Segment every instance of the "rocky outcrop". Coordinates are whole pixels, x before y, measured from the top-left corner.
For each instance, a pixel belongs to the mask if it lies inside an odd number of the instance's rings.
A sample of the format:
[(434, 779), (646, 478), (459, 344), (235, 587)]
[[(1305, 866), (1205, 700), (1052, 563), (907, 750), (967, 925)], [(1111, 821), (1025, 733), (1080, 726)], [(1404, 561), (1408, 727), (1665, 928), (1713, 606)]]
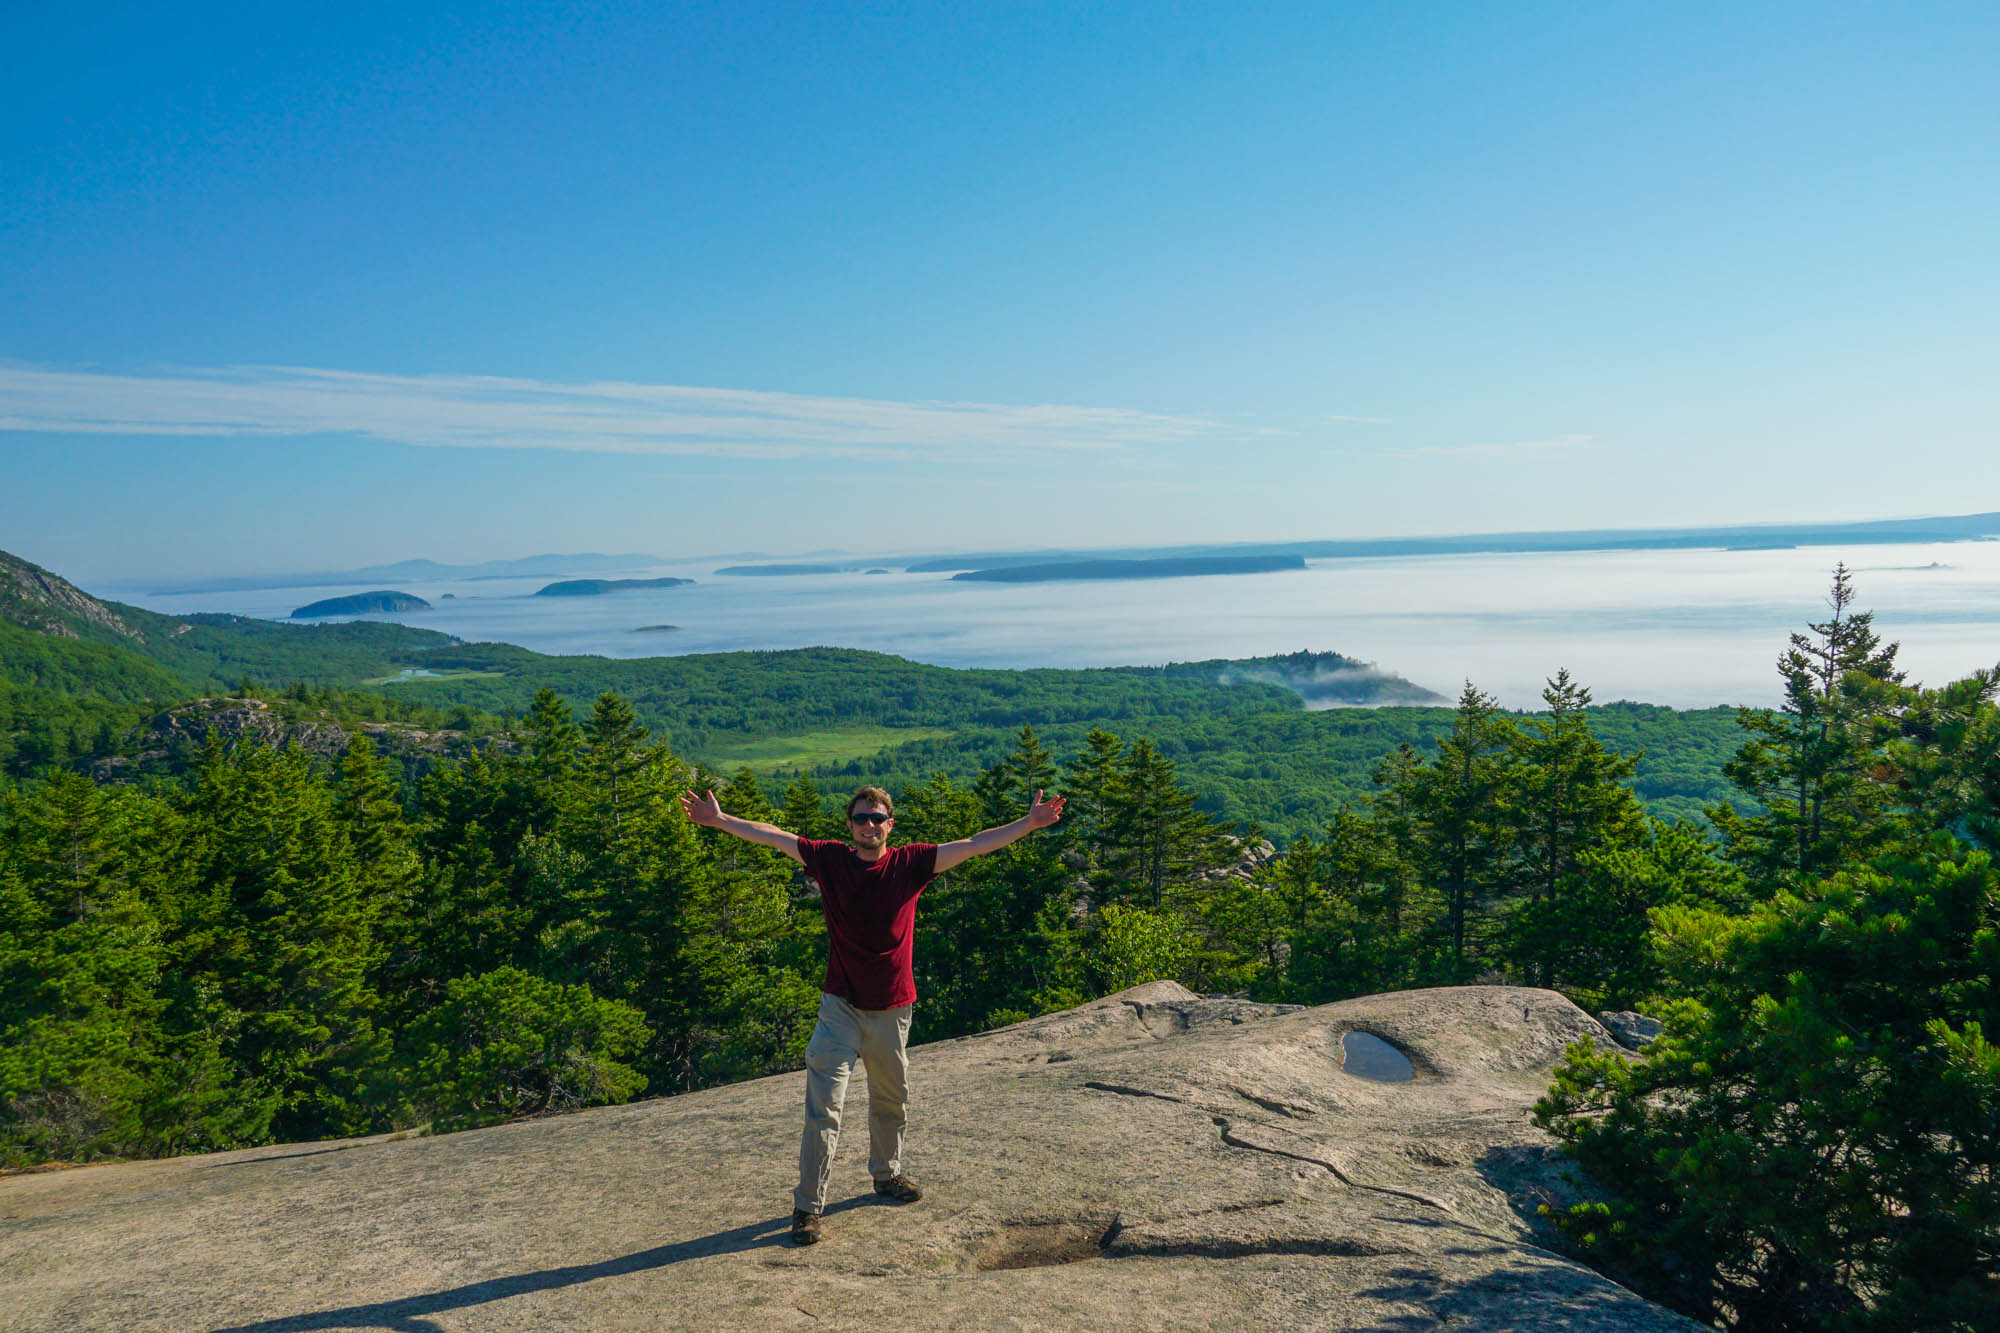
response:
[(1597, 1016), (1600, 1022), (1623, 1047), (1632, 1050), (1642, 1050), (1659, 1037), (1663, 1030), (1662, 1021), (1632, 1010), (1599, 1012)]
[(1205, 871), (1202, 877), (1205, 881), (1215, 882), (1227, 879), (1251, 879), (1259, 869), (1276, 859), (1277, 853), (1274, 845), (1266, 839), (1247, 839), (1231, 836), (1226, 841), (1234, 846), (1237, 854), (1228, 864)]
[[(821, 1245), (795, 1250), (785, 1242), (801, 1117), (797, 1074), (458, 1135), (313, 1144), (0, 1179), (0, 1327), (9, 1330), (382, 1330), (709, 1329), (1433, 1329), (1650, 1333), (1697, 1328), (1556, 1252), (1534, 1209), (1575, 1189), (1526, 1113), (1570, 1041), (1610, 1041), (1596, 1022), (1553, 992), (1490, 986), (1407, 992), (1300, 1010), (1197, 997), (1171, 983), (1157, 983), (991, 1033), (913, 1048), (909, 1170), (928, 1190), (923, 1202), (897, 1208), (868, 1189), (865, 1090), (857, 1073)], [(1408, 1054), (1416, 1076), (1396, 1084), (1366, 1081), (1341, 1067), (1342, 1037), (1369, 1031)]]
[(97, 626), (138, 642), (144, 642), (144, 635), (103, 604), (64, 579), (15, 556), (0, 551), (0, 604), (0, 611), (28, 628), (60, 637), (81, 638), (71, 620)]
[(519, 747), (512, 739), (494, 737), (472, 738), (461, 732), (432, 730), (395, 722), (364, 722), (351, 729), (327, 717), (289, 716), (263, 699), (211, 696), (179, 705), (158, 714), (138, 739), (136, 755), (113, 756), (92, 761), (88, 774), (97, 781), (116, 781), (166, 767), (203, 745), (212, 734), (229, 747), (248, 742), (279, 748), (294, 744), (317, 758), (333, 760), (346, 752), (354, 734), (367, 735), (382, 756), (430, 760), (464, 757), (476, 749), (493, 747), (510, 753)]

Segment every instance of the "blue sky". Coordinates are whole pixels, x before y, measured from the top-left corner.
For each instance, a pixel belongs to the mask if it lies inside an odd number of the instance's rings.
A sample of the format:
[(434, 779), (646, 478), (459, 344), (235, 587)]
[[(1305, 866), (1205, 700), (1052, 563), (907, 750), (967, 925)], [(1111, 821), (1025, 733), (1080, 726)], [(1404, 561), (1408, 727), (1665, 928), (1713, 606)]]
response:
[(0, 42), (0, 546), (82, 579), (335, 567), (412, 557), (473, 561), (545, 551), (925, 550), (1877, 517), (2000, 509), (1990, 461), (2000, 424), (2000, 8), (1966, 5), (1177, 5), (1071, 5), (293, 7), (8, 11)]

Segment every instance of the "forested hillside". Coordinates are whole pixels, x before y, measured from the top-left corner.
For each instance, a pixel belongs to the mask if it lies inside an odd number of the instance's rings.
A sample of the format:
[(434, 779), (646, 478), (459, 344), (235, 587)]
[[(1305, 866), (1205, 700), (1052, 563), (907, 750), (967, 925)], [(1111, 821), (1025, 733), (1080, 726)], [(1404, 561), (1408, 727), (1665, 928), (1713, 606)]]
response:
[[(1203, 810), (1287, 841), (1367, 794), (1374, 765), (1398, 744), (1428, 744), (1450, 724), (1449, 708), (1383, 707), (1306, 710), (1304, 698), (1388, 702), (1424, 699), (1428, 693), (1392, 675), (1332, 653), (1096, 670), (954, 670), (858, 650), (827, 648), (637, 659), (549, 656), (506, 644), (461, 644), (437, 633), (385, 623), (298, 626), (231, 616), (170, 617), (92, 598), (43, 570), (0, 554), (0, 765), (16, 773), (143, 752), (146, 722), (171, 702), (248, 687), (304, 718), (308, 701), (327, 721), (404, 720), (417, 727), (489, 733), (524, 715), (538, 689), (552, 689), (579, 710), (607, 689), (621, 695), (653, 733), (692, 761), (730, 770), (746, 764), (768, 781), (808, 773), (823, 780), (916, 784), (941, 771), (966, 782), (1006, 752), (1020, 726), (1033, 725), (1057, 747), (1074, 747), (1093, 726), (1147, 738), (1198, 788)], [(1592, 721), (1620, 750), (1640, 755), (1634, 788), (1649, 811), (1668, 819), (1699, 818), (1704, 805), (1732, 798), (1721, 771), (1736, 742), (1733, 710), (1680, 711), (1622, 703), (1597, 710)]]

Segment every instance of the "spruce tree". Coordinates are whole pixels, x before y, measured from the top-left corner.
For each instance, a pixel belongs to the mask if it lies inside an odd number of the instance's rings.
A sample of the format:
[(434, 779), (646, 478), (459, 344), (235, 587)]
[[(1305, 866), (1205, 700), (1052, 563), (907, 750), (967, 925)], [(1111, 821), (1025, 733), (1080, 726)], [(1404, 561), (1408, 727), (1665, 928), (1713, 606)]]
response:
[(1513, 732), (1513, 756), (1516, 784), (1510, 798), (1518, 828), (1516, 887), (1527, 896), (1508, 921), (1509, 950), (1517, 967), (1537, 986), (1576, 985), (1582, 956), (1593, 934), (1612, 924), (1598, 917), (1605, 901), (1585, 899), (1585, 856), (1626, 845), (1643, 835), (1643, 814), (1629, 785), (1637, 760), (1609, 753), (1591, 732), (1587, 711), (1591, 694), (1562, 670), (1548, 681), (1542, 696), (1547, 711)]
[(1234, 853), (1234, 842), (1225, 826), (1196, 808), (1197, 795), (1179, 783), (1175, 767), (1146, 740), (1133, 741), (1118, 766), (1116, 784), (1110, 795), (1107, 861), (1113, 882), (1110, 892), (1116, 901), (1142, 901), (1157, 911), (1165, 905), (1169, 892), (1196, 883), (1205, 871), (1227, 864)]
[(148, 1105), (151, 1089), (171, 1075), (173, 1044), (158, 986), (169, 963), (156, 910), (145, 890), (163, 887), (148, 865), (156, 836), (166, 833), (161, 810), (138, 793), (107, 794), (75, 775), (56, 774), (47, 782), (0, 794), (0, 1164), (143, 1153), (159, 1131)]
[(274, 1133), (295, 1139), (356, 1132), (370, 1124), (368, 1071), (384, 1062), (383, 1040), (375, 1025), (379, 1003), (369, 981), (379, 961), (373, 905), (362, 892), (350, 841), (331, 790), (316, 777), (303, 751), (244, 744), (232, 755), (210, 748), (183, 807), (202, 830), (191, 859), (199, 894), (180, 926), (181, 964), (192, 977), (213, 979), (220, 1002), (240, 1018), (229, 1055), (277, 1097)]
[(1882, 643), (1872, 627), (1872, 613), (1855, 611), (1852, 579), (1843, 563), (1836, 568), (1828, 598), (1830, 616), (1792, 637), (1777, 666), (1784, 690), (1779, 710), (1739, 709), (1738, 723), (1751, 735), (1724, 772), (1762, 811), (1745, 816), (1726, 805), (1709, 811), (1732, 859), (1770, 889), (1829, 869), (1866, 846), (1878, 846), (1892, 794), (1871, 776), (1879, 737), (1868, 721), (1887, 690), (1902, 682), (1894, 663), (1898, 645)]
[(1516, 744), (1515, 724), (1498, 714), (1494, 699), (1467, 682), (1460, 696), (1451, 731), (1439, 738), (1437, 758), (1425, 763), (1411, 763), (1399, 769), (1394, 799), (1410, 809), (1417, 833), (1415, 859), (1419, 872), (1442, 900), (1441, 945), (1448, 956), (1445, 980), (1466, 980), (1485, 959), (1483, 922), (1498, 895), (1507, 887), (1516, 834), (1506, 802), (1514, 780), (1511, 757)]

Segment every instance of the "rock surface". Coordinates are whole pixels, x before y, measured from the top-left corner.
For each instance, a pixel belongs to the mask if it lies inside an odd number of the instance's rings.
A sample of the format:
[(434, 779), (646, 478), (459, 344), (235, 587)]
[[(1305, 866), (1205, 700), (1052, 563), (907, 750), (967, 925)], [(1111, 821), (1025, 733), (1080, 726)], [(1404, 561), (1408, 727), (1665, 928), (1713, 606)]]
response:
[[(400, 1333), (569, 1329), (1284, 1329), (1653, 1331), (1697, 1328), (1545, 1247), (1533, 1205), (1567, 1189), (1527, 1111), (1568, 1041), (1609, 1039), (1594, 1021), (1551, 992), (1490, 986), (1407, 992), (1300, 1010), (1196, 997), (1172, 983), (1157, 983), (989, 1034), (913, 1048), (909, 1170), (928, 1191), (914, 1206), (879, 1203), (867, 1186), (865, 1092), (855, 1081), (821, 1245), (796, 1250), (785, 1241), (801, 1114), (801, 1078), (790, 1074), (681, 1096), (435, 1138), (378, 1137), (0, 1179), (0, 1330), (394, 1330)], [(1409, 1053), (1418, 1071), (1412, 1083), (1372, 1084), (1339, 1069), (1340, 1037), (1355, 1029), (1373, 1032)]]
[(81, 637), (67, 619), (85, 622), (144, 643), (144, 635), (128, 624), (97, 599), (88, 595), (71, 583), (31, 563), (0, 550), (0, 602), (12, 603), (10, 617), (28, 628), (59, 637), (74, 638)]
[[(230, 749), (247, 742), (279, 748), (295, 744), (317, 759), (334, 760), (345, 754), (351, 742), (350, 729), (329, 717), (290, 717), (263, 699), (207, 696), (174, 706), (157, 715), (135, 738), (137, 755), (104, 757), (91, 762), (87, 772), (95, 782), (125, 781), (147, 773), (172, 772), (213, 733)], [(401, 759), (422, 769), (440, 759), (462, 759), (477, 750), (491, 749), (508, 754), (520, 749), (517, 742), (501, 736), (470, 737), (460, 732), (431, 730), (399, 722), (362, 722), (352, 732), (369, 737), (380, 756)]]
[(1600, 1022), (1623, 1047), (1632, 1050), (1642, 1050), (1659, 1037), (1664, 1027), (1662, 1021), (1635, 1011), (1601, 1011), (1597, 1016)]

